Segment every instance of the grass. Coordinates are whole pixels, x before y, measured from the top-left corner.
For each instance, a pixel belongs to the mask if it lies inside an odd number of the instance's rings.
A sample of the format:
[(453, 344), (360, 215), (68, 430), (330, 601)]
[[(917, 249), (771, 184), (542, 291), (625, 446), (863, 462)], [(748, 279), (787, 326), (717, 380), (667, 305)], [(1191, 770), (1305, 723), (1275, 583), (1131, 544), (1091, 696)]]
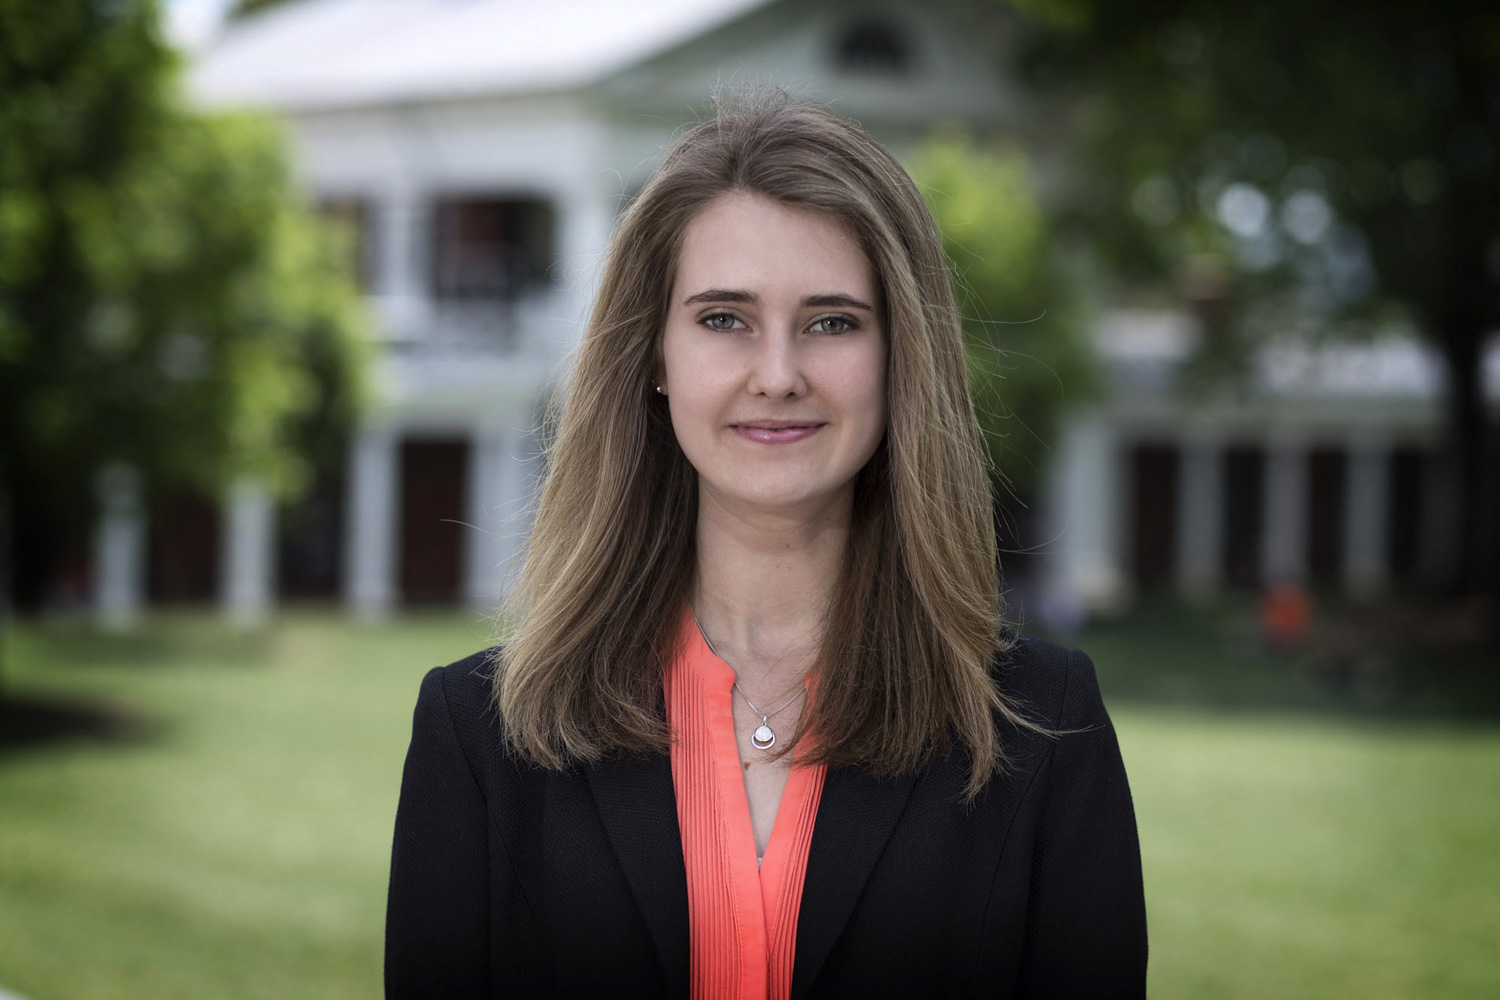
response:
[[(128, 640), (55, 626), (24, 626), (8, 636), (3, 680), (12, 698), (68, 700), (93, 706), (98, 735), (8, 745), (0, 732), (0, 987), (35, 999), (368, 997), (379, 993), (384, 890), (394, 804), (416, 685), (424, 669), (485, 645), (487, 623), (463, 614), (412, 618), (384, 626), (361, 626), (330, 615), (294, 614), (257, 639), (236, 638), (201, 617), (164, 618)], [(1151, 610), (1073, 639), (1093, 655), (1120, 732), (1141, 828), (1152, 942), (1151, 992), (1154, 997), (1500, 997), (1500, 724), (1486, 710), (1487, 675), (1462, 674), (1457, 695), (1405, 660), (1395, 698), (1371, 708), (1328, 674), (1257, 650), (1232, 612), (1178, 616)]]
[(43, 693), (93, 699), (142, 721), (136, 732), (107, 739), (46, 743), (0, 752), (0, 986), (35, 999), (367, 997), (379, 995), (384, 888), (400, 769), (418, 683), (425, 669), (485, 646), (483, 622), (453, 616), (364, 628), (332, 618), (295, 617), (258, 641), (236, 640), (199, 621), (166, 621), (127, 641), (59, 631), (23, 629), (9, 643), (6, 680), (13, 694)]
[(1154, 997), (1500, 997), (1500, 850), (1500, 732), (1422, 727), (1392, 730), (1316, 720), (1255, 716), (1208, 718), (1191, 713), (1131, 709), (1117, 713), (1121, 742), (1131, 774), (1142, 840), (1152, 944), (1151, 992)]
[[(1141, 835), (1151, 941), (1150, 992), (1153, 997), (1430, 998), (1500, 997), (1500, 742), (1500, 677), (1493, 650), (1467, 644), (1435, 650), (1382, 641), (1376, 653), (1339, 647), (1339, 655), (1275, 654), (1257, 643), (1249, 610), (1231, 607), (1193, 613), (1164, 606), (1143, 608), (1122, 622), (1099, 625), (1075, 640), (1095, 658), (1127, 762)], [(1360, 679), (1372, 662), (1383, 680), (1373, 687)]]

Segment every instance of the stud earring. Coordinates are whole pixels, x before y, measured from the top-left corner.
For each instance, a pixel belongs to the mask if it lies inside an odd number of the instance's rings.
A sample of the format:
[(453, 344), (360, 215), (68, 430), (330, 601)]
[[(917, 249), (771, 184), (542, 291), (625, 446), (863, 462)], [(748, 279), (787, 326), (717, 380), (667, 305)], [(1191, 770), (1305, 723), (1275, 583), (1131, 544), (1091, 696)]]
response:
[(655, 386), (655, 390), (658, 394), (662, 395), (666, 394), (661, 384), (657, 383)]

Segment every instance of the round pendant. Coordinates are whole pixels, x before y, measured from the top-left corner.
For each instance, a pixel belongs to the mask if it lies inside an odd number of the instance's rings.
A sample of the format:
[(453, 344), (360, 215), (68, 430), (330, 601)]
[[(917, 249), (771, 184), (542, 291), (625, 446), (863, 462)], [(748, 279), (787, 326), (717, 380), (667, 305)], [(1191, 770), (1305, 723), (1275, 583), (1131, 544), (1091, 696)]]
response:
[(751, 734), (751, 743), (756, 749), (765, 750), (771, 748), (776, 741), (776, 737), (773, 731), (766, 725), (761, 725)]

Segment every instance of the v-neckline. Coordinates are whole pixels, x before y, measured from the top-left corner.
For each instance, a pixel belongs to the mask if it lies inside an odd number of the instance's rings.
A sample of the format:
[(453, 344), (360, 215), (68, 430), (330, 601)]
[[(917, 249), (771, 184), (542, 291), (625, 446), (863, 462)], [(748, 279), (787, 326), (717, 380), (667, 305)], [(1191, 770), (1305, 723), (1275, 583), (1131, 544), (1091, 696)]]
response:
[[(739, 795), (725, 794), (722, 800), (735, 855), (756, 858), (755, 870), (763, 884), (768, 873), (783, 875), (786, 861), (783, 844), (791, 835), (786, 826), (796, 820), (789, 815), (788, 800), (792, 794), (795, 806), (806, 798), (806, 768), (792, 766), (778, 798), (771, 830), (762, 855), (756, 844), (748, 790), (745, 786), (733, 715), (734, 682), (738, 678), (735, 669), (713, 650), (688, 607), (679, 657), (703, 682), (710, 701), (709, 734), (714, 743), (713, 758), (717, 766), (717, 779), (724, 788), (738, 788)], [(800, 771), (804, 774), (794, 789)], [(768, 860), (775, 868), (767, 869)]]
[(758, 855), (733, 718), (733, 668), (712, 651), (689, 614), (685, 613), (683, 631), (665, 677), (667, 713), (673, 736), (671, 764), (688, 883), (695, 993), (725, 988), (732, 982), (734, 995), (787, 997), (791, 989), (795, 940), (810, 847), (825, 774), (823, 766), (792, 765), (782, 789), (763, 857)]

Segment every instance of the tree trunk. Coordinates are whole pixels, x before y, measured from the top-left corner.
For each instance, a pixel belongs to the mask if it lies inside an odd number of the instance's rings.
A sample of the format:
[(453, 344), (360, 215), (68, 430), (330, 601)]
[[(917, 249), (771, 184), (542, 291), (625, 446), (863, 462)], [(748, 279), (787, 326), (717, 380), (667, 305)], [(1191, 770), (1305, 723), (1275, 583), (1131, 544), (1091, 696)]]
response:
[(12, 580), (14, 572), (12, 518), (8, 492), (0, 479), (0, 702), (4, 701), (7, 687), (5, 677), (6, 664), (5, 655), (13, 609), (12, 594)]
[(1490, 434), (1482, 371), (1483, 317), (1449, 315), (1443, 343), (1449, 378), (1447, 401), (1447, 461), (1453, 484), (1453, 515), (1457, 541), (1453, 570), (1445, 588), (1452, 597), (1494, 594), (1497, 582), (1494, 561), (1496, 539), (1495, 484), (1491, 482)]

